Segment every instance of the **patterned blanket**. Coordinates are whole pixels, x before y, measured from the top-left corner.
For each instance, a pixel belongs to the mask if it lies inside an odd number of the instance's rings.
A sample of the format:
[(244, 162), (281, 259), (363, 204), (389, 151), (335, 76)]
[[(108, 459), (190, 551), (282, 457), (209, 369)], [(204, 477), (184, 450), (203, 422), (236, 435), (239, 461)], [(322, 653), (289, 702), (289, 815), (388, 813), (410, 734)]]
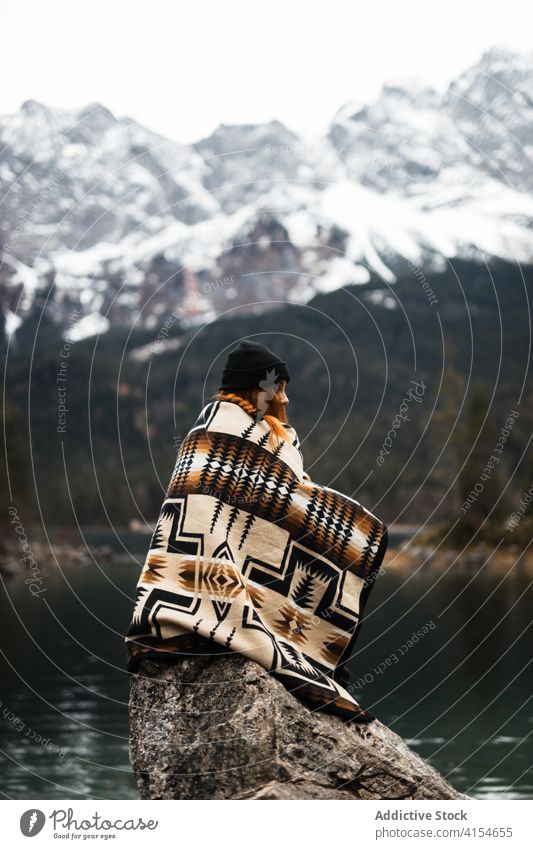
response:
[(330, 488), (312, 482), (303, 469), (303, 459), (296, 430), (286, 424), (289, 440), (281, 440), (276, 447), (270, 445), (268, 424), (231, 401), (216, 400), (207, 405), (180, 446), (172, 476), (138, 584), (132, 621), (126, 637), (127, 667), (132, 672), (140, 660), (147, 658), (169, 659), (193, 653), (235, 651), (259, 663), (311, 708), (341, 715), (345, 720), (370, 721), (375, 717), (361, 707), (347, 689), (350, 680), (343, 662), (352, 655), (364, 607), (387, 548), (387, 530), (384, 524), (354, 500)]

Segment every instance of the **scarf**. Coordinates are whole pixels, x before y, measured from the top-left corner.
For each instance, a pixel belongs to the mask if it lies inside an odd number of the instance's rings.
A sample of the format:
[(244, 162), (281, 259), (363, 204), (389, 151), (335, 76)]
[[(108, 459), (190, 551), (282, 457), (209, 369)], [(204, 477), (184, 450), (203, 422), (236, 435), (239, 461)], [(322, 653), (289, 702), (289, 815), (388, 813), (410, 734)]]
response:
[(176, 463), (138, 582), (132, 620), (126, 636), (127, 667), (132, 673), (141, 659), (174, 659), (189, 654), (235, 651), (259, 663), (313, 710), (322, 710), (350, 720), (369, 722), (375, 717), (361, 707), (348, 690), (349, 675), (343, 663), (351, 656), (360, 630), (363, 610), (387, 548), (387, 527), (353, 498), (311, 481), (303, 468), (303, 458), (297, 433), (290, 425), (284, 425), (288, 438), (271, 445), (270, 426), (246, 400), (217, 400), (206, 405), (179, 448)]

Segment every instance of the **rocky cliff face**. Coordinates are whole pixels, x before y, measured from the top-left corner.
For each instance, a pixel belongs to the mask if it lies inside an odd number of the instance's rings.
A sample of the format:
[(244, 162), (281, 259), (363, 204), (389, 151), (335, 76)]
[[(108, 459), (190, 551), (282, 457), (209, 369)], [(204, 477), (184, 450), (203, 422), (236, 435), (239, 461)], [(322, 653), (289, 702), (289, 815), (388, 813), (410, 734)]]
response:
[(347, 724), (335, 716), (311, 711), (256, 663), (236, 654), (219, 657), (198, 656), (181, 659), (175, 663), (144, 661), (131, 679), (130, 710), (130, 757), (142, 799), (458, 799), (465, 798), (378, 719), (362, 724)]

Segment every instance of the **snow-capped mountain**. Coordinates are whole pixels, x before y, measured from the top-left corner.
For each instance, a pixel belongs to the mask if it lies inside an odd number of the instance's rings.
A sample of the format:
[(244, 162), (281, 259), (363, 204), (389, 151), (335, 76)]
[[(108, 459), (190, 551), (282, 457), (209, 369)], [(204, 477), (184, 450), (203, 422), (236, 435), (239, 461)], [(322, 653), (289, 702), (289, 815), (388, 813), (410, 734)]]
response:
[(441, 93), (414, 79), (387, 82), (375, 103), (346, 103), (336, 114), (325, 137), (301, 138), (276, 121), (260, 125), (224, 125), (195, 145), (181, 145), (147, 130), (129, 118), (118, 118), (99, 103), (69, 112), (27, 100), (17, 114), (0, 118), (0, 239), (4, 246), (0, 280), (8, 329), (13, 329), (35, 301), (35, 292), (47, 291), (55, 316), (66, 322), (74, 310), (79, 322), (71, 329), (74, 337), (105, 329), (109, 321), (157, 327), (171, 311), (190, 321), (248, 305), (255, 310), (283, 300), (307, 301), (314, 293), (368, 280), (371, 272), (391, 283), (409, 268), (433, 269), (454, 256), (484, 261), (496, 257), (522, 263), (533, 263), (533, 201), (529, 192), (533, 183), (533, 55), (493, 48)]

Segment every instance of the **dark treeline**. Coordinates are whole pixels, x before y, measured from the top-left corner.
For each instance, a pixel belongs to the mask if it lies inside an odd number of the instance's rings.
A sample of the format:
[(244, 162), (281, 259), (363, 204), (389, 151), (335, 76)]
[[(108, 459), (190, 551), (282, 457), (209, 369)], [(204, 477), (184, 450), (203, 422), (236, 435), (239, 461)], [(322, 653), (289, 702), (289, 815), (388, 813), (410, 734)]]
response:
[[(41, 300), (21, 325), (9, 349), (5, 382), (5, 427), (11, 496), (27, 517), (56, 525), (126, 524), (133, 518), (153, 520), (173, 466), (176, 447), (214, 391), (229, 347), (245, 336), (253, 336), (285, 356), (291, 368), (289, 417), (300, 434), (307, 469), (312, 478), (357, 497), (387, 522), (458, 522), (455, 533), (466, 537), (485, 520), (484, 535), (498, 535), (532, 483), (533, 471), (528, 444), (533, 428), (530, 394), (530, 304), (533, 285), (533, 269), (494, 262), (488, 267), (456, 260), (442, 272), (424, 276), (411, 270), (389, 289), (379, 280), (316, 297), (307, 305), (288, 304), (278, 311), (234, 318), (187, 330), (173, 322), (166, 345), (153, 345), (159, 333), (112, 328), (103, 336), (65, 345), (64, 331)], [(10, 492), (4, 488), (2, 514), (6, 518)], [(527, 515), (513, 538), (525, 534)], [(433, 304), (427, 296), (428, 284), (434, 294)]]

